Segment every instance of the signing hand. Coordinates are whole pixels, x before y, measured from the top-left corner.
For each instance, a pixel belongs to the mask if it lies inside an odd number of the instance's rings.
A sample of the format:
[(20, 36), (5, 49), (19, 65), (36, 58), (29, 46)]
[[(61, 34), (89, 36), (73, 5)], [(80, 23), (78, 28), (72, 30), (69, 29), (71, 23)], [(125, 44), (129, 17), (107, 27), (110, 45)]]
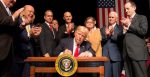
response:
[(83, 52), (77, 57), (92, 57), (93, 56), (91, 52), (87, 51)]
[(72, 55), (72, 51), (68, 49), (66, 49), (63, 53), (63, 54), (67, 54)]

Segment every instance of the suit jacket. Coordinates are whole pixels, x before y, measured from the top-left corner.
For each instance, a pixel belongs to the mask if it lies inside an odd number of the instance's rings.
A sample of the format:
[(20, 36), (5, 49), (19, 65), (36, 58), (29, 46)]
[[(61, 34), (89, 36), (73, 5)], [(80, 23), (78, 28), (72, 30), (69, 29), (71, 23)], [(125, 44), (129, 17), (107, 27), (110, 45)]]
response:
[(123, 38), (121, 38), (123, 31), (122, 32), (122, 27), (118, 25), (115, 25), (114, 29), (114, 33), (112, 35), (108, 36), (105, 34), (105, 28), (107, 27), (103, 27), (101, 31), (103, 32), (101, 32), (102, 34), (102, 38), (103, 50), (102, 54), (103, 52), (103, 56), (109, 57), (112, 61), (121, 61), (121, 57), (122, 59), (121, 54), (121, 49), (119, 49), (119, 45), (121, 41), (119, 41)]
[(15, 23), (13, 21), (12, 17), (8, 15), (7, 11), (6, 10), (1, 1), (0, 2), (0, 61), (6, 58), (9, 52), (10, 50), (11, 52), (12, 46), (13, 35)]
[[(49, 53), (50, 56), (53, 56), (53, 53), (55, 48), (57, 44), (57, 42), (54, 37), (53, 33), (50, 29), (48, 25), (45, 23), (43, 23), (42, 26), (42, 31), (39, 37), (40, 45), (40, 47), (42, 54), (43, 55), (47, 53)], [(54, 33), (56, 37), (56, 30), (54, 29), (53, 28), (54, 32)]]
[(64, 33), (68, 30), (66, 30), (66, 25), (63, 25), (59, 27), (57, 34), (57, 40), (59, 41), (64, 38), (72, 37), (73, 39), (74, 36), (74, 32), (76, 27), (75, 25), (73, 32), (72, 30), (70, 34)]
[(123, 44), (124, 52), (127, 52), (128, 56), (133, 60), (147, 60), (148, 56), (148, 52), (145, 41), (145, 36), (148, 30), (148, 25), (147, 18), (145, 16), (136, 14), (135, 15), (132, 19), (130, 26), (125, 35)]
[[(33, 56), (34, 54), (34, 47), (33, 49), (34, 44), (33, 46), (34, 38), (32, 37), (28, 37), (28, 33), (26, 29), (27, 28), (22, 29), (17, 29), (18, 31), (14, 34), (16, 34), (14, 39), (14, 43), (16, 48), (15, 49), (15, 54), (16, 60), (17, 58), (19, 62), (21, 60), (22, 61), (26, 58), (30, 56)], [(29, 25), (31, 29), (32, 25), (32, 24)]]
[[(73, 43), (73, 38), (64, 38), (66, 39), (62, 39), (57, 47), (55, 51), (55, 55), (57, 56), (66, 49), (68, 49), (72, 51), (73, 51), (73, 45), (74, 41)], [(82, 41), (84, 42), (80, 45), (80, 49), (79, 54), (85, 51), (90, 51), (93, 55), (94, 57), (95, 55), (95, 53), (91, 47), (90, 43), (86, 41)]]

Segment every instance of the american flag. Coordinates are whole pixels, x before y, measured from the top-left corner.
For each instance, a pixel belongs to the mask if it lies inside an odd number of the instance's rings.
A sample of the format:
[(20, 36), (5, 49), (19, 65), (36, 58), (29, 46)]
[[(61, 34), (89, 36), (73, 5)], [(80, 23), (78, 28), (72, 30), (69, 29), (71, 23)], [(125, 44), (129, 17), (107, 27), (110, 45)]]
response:
[(108, 15), (110, 11), (116, 11), (118, 14), (118, 18), (119, 16), (118, 21), (117, 23), (120, 24), (120, 22), (121, 18), (127, 16), (125, 15), (124, 4), (128, 1), (130, 0), (97, 0), (97, 18), (99, 27), (101, 27), (107, 25), (108, 25)]

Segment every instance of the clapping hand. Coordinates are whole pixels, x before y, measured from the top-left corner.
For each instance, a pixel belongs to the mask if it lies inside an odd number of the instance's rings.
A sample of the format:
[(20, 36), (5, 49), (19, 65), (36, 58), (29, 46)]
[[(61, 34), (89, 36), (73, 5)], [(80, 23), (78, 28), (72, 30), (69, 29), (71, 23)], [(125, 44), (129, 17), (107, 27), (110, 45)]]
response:
[(74, 28), (74, 23), (69, 23), (67, 29), (67, 33), (70, 33)]
[(106, 27), (105, 30), (106, 35), (108, 35), (108, 36), (112, 34), (114, 31), (113, 26), (110, 26), (110, 28)]
[(129, 26), (131, 23), (130, 19), (128, 18), (123, 18), (120, 20), (123, 26), (128, 27), (129, 27)]
[(37, 26), (33, 26), (31, 29), (30, 34), (34, 37), (38, 37), (40, 34), (42, 30), (42, 28)]

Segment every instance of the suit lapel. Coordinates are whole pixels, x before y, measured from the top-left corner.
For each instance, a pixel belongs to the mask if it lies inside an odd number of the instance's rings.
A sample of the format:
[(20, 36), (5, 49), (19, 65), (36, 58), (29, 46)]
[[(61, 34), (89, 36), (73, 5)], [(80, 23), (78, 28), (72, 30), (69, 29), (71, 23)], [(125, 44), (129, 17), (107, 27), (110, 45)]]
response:
[(80, 45), (80, 49), (79, 54), (85, 51), (85, 43), (84, 42)]
[(0, 2), (0, 7), (1, 9), (0, 10), (3, 10), (0, 12), (2, 12), (8, 16), (9, 16), (9, 15), (1, 1)]
[(117, 29), (118, 25), (116, 24), (114, 28), (114, 33), (115, 35), (118, 31), (118, 27)]
[[(69, 48), (71, 49), (69, 50), (73, 51), (73, 47), (74, 43), (73, 40), (74, 42), (73, 38), (70, 39), (71, 41), (68, 40), (68, 44), (70, 42)], [(72, 52), (72, 53), (73, 53), (74, 52)]]
[(131, 24), (135, 22), (136, 20), (137, 18), (138, 20), (137, 16), (138, 18), (138, 14), (134, 14), (136, 15), (132, 18)]
[(66, 30), (66, 25), (67, 24), (63, 25), (62, 29), (64, 33)]
[(49, 26), (45, 23), (44, 23), (46, 31), (47, 29), (53, 37), (55, 36), (52, 31), (51, 31)]

